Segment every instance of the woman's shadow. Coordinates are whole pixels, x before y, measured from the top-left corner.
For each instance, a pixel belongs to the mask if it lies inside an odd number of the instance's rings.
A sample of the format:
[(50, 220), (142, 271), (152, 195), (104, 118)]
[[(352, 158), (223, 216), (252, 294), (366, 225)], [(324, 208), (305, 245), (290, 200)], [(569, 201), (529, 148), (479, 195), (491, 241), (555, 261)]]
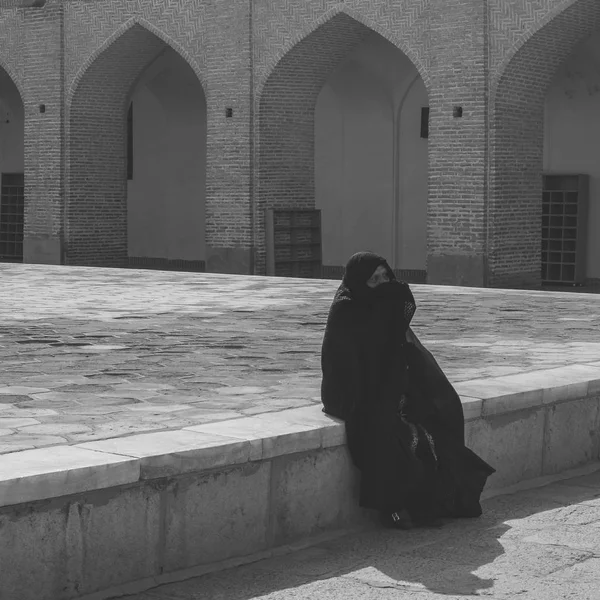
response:
[(427, 591), (450, 596), (477, 595), (494, 586), (494, 567), (488, 567), (506, 552), (501, 538), (510, 539), (511, 520), (533, 518), (534, 522), (538, 514), (596, 498), (598, 494), (595, 488), (578, 487), (568, 499), (550, 494), (525, 493), (499, 496), (483, 502), (484, 514), (481, 518), (449, 521), (440, 529), (391, 530), (373, 526), (357, 534), (341, 537), (289, 554), (237, 568), (234, 572), (224, 571), (177, 585), (179, 592), (202, 588), (203, 597), (221, 600), (249, 600), (306, 586), (318, 596), (320, 586), (326, 586), (330, 597), (337, 597), (344, 598), (350, 586), (363, 585), (373, 589), (396, 589), (406, 593)]

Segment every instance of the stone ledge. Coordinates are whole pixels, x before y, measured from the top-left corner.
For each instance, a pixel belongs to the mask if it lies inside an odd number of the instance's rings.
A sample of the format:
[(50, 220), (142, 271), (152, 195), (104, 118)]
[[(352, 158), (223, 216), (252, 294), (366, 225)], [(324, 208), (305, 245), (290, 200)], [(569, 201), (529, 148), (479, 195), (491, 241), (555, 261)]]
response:
[(0, 506), (14, 505), (127, 484), (139, 481), (140, 477), (139, 461), (126, 456), (96, 452), (76, 446), (57, 446), (52, 448), (30, 450), (3, 455), (0, 459)]
[(475, 405), (465, 411), (465, 420), (496, 415), (554, 403), (563, 402), (600, 394), (600, 363), (582, 364), (486, 379), (482, 379), (460, 382), (454, 386), (462, 398), (477, 399), (481, 401), (481, 411), (479, 414)]
[[(324, 414), (319, 403), (309, 406), (186, 428), (182, 430), (143, 434), (75, 445), (17, 452), (0, 456), (0, 506), (8, 506), (108, 488), (140, 481), (215, 469), (292, 454), (345, 445), (345, 429), (343, 423)], [(466, 422), (470, 422), (528, 409), (600, 395), (600, 362), (501, 377), (461, 382), (455, 385), (463, 403)]]

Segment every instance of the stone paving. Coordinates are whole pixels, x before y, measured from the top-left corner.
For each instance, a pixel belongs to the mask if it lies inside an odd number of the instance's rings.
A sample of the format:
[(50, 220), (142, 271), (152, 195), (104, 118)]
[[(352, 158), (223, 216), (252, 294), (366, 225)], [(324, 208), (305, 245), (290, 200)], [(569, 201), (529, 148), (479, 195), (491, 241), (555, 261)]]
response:
[(600, 596), (600, 471), (587, 474), (541, 487), (493, 498), (484, 502), (484, 515), (481, 519), (450, 522), (440, 529), (403, 531), (375, 530), (336, 539), (290, 554), (156, 588), (141, 594), (126, 596), (124, 600), (390, 600), (416, 599), (423, 600), (460, 599), (478, 596), (500, 600), (598, 600)]
[[(139, 270), (0, 264), (0, 272), (0, 434), (0, 453), (184, 427), (320, 402), (320, 349), (328, 308), (339, 282)], [(600, 295), (412, 285), (418, 306), (413, 328), (438, 359), (452, 382), (492, 377), (600, 360)]]

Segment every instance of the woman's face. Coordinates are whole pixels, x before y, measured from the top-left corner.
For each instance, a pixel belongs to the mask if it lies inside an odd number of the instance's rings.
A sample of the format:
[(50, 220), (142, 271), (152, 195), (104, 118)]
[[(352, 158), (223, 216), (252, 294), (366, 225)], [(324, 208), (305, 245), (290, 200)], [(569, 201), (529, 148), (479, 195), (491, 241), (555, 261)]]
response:
[(369, 288), (375, 288), (380, 285), (386, 283), (390, 281), (386, 267), (383, 265), (379, 265), (366, 283)]

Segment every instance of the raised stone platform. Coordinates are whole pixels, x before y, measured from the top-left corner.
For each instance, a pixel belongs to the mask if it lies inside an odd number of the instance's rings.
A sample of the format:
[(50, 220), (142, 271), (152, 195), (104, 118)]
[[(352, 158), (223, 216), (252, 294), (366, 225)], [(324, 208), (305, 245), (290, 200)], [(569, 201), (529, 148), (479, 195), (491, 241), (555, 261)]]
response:
[[(0, 347), (4, 369), (0, 381), (0, 523), (6, 543), (0, 553), (0, 598), (54, 600), (81, 597), (136, 581), (152, 582), (189, 568), (250, 555), (341, 527), (365, 524), (365, 516), (356, 508), (355, 477), (345, 448), (343, 425), (319, 412), (320, 346), (328, 308), (337, 282), (145, 271), (0, 265)], [(575, 294), (472, 289), (413, 285), (419, 309), (413, 327), (426, 346), (431, 349), (464, 400), (468, 444), (498, 469), (489, 486), (494, 489), (571, 468), (598, 458), (600, 443), (600, 297)]]
[(484, 501), (484, 517), (474, 520), (459, 520), (446, 523), (442, 529), (417, 529), (410, 531), (370, 530), (313, 543), (310, 547), (293, 549), (254, 563), (172, 583), (126, 598), (130, 600), (316, 600), (463, 600), (480, 597), (498, 600), (598, 600), (600, 585), (600, 462), (575, 471), (561, 474), (560, 478), (523, 486), (509, 494), (497, 495)]

